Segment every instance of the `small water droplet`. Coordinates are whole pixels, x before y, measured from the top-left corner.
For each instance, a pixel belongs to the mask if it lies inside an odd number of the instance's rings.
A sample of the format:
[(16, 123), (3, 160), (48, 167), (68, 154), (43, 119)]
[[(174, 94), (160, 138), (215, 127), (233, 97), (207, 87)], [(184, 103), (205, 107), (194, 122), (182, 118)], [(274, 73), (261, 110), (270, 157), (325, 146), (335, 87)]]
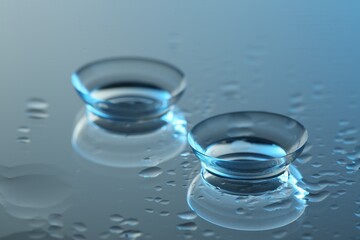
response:
[(170, 200), (166, 200), (164, 199), (159, 202), (159, 203), (163, 205), (168, 205), (170, 202)]
[(343, 119), (339, 121), (339, 126), (341, 126), (341, 127), (349, 125), (349, 121), (344, 119)]
[(150, 167), (148, 168), (147, 168), (139, 172), (139, 176), (140, 176), (144, 178), (153, 178), (157, 177), (162, 174), (162, 169), (158, 167)]
[(170, 215), (170, 212), (166, 211), (161, 211), (159, 215), (165, 217)]
[(138, 230), (127, 230), (123, 232), (120, 236), (121, 238), (130, 239), (135, 239), (140, 237), (141, 235), (142, 237), (142, 232)]
[(309, 193), (307, 196), (308, 200), (311, 202), (320, 202), (326, 199), (330, 194), (328, 191), (319, 191), (321, 192), (313, 193)]
[(356, 229), (360, 230), (360, 222), (357, 222), (355, 226), (356, 228)]
[(339, 205), (335, 204), (332, 204), (330, 207), (330, 209), (335, 210), (339, 209)]
[(356, 217), (359, 217), (360, 219), (360, 207), (356, 209), (354, 213)]
[(169, 175), (176, 175), (176, 174), (175, 170), (168, 170), (166, 173)]
[(109, 229), (109, 233), (110, 232), (114, 234), (119, 234), (123, 232), (124, 231), (120, 226), (114, 225), (113, 227), (112, 225)]
[(345, 165), (346, 164), (346, 160), (342, 159), (339, 159), (335, 162), (339, 165)]
[(119, 214), (113, 214), (110, 216), (110, 220), (114, 222), (120, 222), (124, 220), (123, 216), (122, 216)]
[(316, 168), (318, 168), (322, 166), (322, 163), (316, 162), (315, 162), (310, 165)]
[(64, 226), (63, 218), (62, 214), (54, 213), (52, 214), (50, 214), (48, 218), (48, 221), (50, 225), (63, 226)]
[(272, 235), (273, 238), (276, 239), (281, 239), (285, 238), (285, 237), (287, 234), (288, 233), (284, 230), (277, 230), (279, 231), (275, 231)]
[(197, 225), (193, 222), (188, 222), (184, 223), (177, 225), (177, 229), (179, 230), (186, 231), (195, 231), (197, 229)]
[(40, 98), (32, 98), (27, 101), (27, 108), (40, 109), (44, 109), (48, 108), (49, 104), (44, 100)]
[(155, 191), (162, 191), (162, 187), (160, 186), (156, 186), (154, 187)]
[(310, 229), (314, 227), (311, 223), (312, 222), (309, 222), (305, 221), (307, 222), (303, 222), (302, 227), (305, 228), (310, 228)]
[(212, 230), (206, 229), (205, 229), (202, 234), (204, 237), (210, 237), (215, 235), (215, 234)]
[(131, 218), (123, 220), (120, 224), (122, 226), (135, 226), (139, 224), (139, 221), (137, 219), (133, 218)]
[(181, 219), (186, 220), (193, 220), (198, 216), (192, 211), (185, 211), (187, 212), (182, 212), (178, 213), (178, 217)]
[(21, 133), (26, 133), (30, 132), (31, 129), (29, 127), (25, 126), (21, 126), (17, 128), (17, 131)]
[(236, 210), (236, 214), (240, 215), (244, 215), (246, 212), (246, 210), (245, 209), (240, 207), (241, 208), (237, 208)]
[(313, 236), (311, 234), (307, 233), (306, 233), (301, 236), (301, 240), (313, 240)]
[(150, 213), (154, 213), (154, 210), (149, 208), (148, 208), (144, 210), (146, 211), (144, 212)]
[(55, 238), (59, 238), (61, 239), (63, 238), (65, 234), (62, 226), (50, 226), (49, 225), (48, 230), (49, 235)]
[(190, 152), (184, 152), (179, 155), (183, 157), (188, 157), (190, 154)]
[(18, 143), (26, 144), (31, 142), (30, 138), (23, 136), (22, 137), (18, 137), (17, 140)]
[(36, 119), (45, 119), (49, 117), (49, 116), (48, 112), (44, 111), (45, 110), (32, 109), (28, 109), (26, 112), (26, 113), (29, 118)]
[(87, 228), (85, 224), (81, 222), (74, 222), (72, 226), (75, 231), (80, 232), (86, 232), (87, 230)]
[(166, 185), (170, 186), (175, 187), (176, 185), (175, 181), (169, 181), (165, 183), (167, 184)]

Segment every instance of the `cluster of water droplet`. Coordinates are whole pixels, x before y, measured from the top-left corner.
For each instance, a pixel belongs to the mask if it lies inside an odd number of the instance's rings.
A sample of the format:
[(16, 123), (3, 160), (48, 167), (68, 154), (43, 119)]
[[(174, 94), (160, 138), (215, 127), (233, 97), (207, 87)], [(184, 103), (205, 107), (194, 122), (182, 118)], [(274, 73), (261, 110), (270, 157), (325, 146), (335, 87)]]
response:
[[(33, 119), (45, 119), (49, 117), (48, 109), (49, 105), (46, 101), (40, 98), (32, 98), (27, 101), (26, 108), (26, 114), (28, 118)], [(17, 130), (22, 136), (17, 137), (17, 142), (20, 143), (24, 144), (29, 143), (31, 142), (30, 138), (28, 135), (31, 130), (30, 127), (26, 126), (27, 125), (23, 125), (19, 127), (18, 126)]]

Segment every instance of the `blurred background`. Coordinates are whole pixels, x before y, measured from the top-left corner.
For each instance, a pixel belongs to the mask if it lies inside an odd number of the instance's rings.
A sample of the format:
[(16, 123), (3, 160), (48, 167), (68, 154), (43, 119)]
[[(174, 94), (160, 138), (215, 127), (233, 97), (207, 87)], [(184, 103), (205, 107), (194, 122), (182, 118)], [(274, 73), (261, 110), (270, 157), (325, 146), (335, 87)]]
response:
[[(355, 1), (237, 1), (167, 1), (163, 0), (141, 1), (84, 1), (22, 1), (0, 0), (0, 107), (4, 110), (1, 118), (0, 203), (0, 239), (166, 239), (170, 238), (191, 239), (360, 239), (359, 149), (360, 85), (360, 26), (359, 3)], [(162, 165), (157, 166), (160, 170), (148, 179), (138, 175), (142, 168), (111, 168), (89, 162), (74, 151), (71, 142), (78, 115), (84, 105), (74, 90), (70, 80), (71, 73), (87, 62), (111, 56), (140, 56), (160, 59), (174, 64), (185, 72), (188, 85), (186, 92), (178, 104), (188, 122), (188, 129), (202, 119), (221, 113), (232, 111), (257, 110), (276, 112), (293, 117), (305, 125), (309, 132), (309, 146), (302, 157), (295, 163), (306, 182), (313, 186), (305, 212), (296, 221), (275, 229), (260, 231), (239, 231), (218, 226), (192, 214), (186, 201), (187, 190), (200, 165), (188, 148)]]

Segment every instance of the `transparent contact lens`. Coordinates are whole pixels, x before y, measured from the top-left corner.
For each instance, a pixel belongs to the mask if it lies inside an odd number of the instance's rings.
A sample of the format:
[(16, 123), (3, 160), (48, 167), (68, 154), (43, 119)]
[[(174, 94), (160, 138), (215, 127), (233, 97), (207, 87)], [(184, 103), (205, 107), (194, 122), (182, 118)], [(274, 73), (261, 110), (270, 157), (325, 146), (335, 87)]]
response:
[(267, 112), (238, 112), (228, 113), (212, 117), (197, 124), (191, 131), (188, 136), (188, 141), (194, 152), (200, 160), (204, 168), (211, 173), (219, 176), (238, 179), (260, 179), (273, 177), (283, 173), (292, 161), (301, 154), (308, 137), (307, 131), (304, 126), (295, 120), (286, 116)]
[[(153, 59), (137, 57), (119, 57), (100, 60), (87, 64), (76, 71), (72, 76), (72, 83), (78, 93), (86, 104), (88, 110), (95, 116), (105, 121), (97, 121), (103, 127), (108, 127), (112, 125), (118, 130), (130, 132), (138, 127), (145, 130), (156, 127), (159, 123), (154, 123), (154, 119), (159, 118), (170, 111), (171, 107), (177, 102), (183, 93), (186, 87), (186, 83), (184, 75), (181, 70), (165, 62)], [(109, 124), (109, 121), (117, 121), (117, 123)]]

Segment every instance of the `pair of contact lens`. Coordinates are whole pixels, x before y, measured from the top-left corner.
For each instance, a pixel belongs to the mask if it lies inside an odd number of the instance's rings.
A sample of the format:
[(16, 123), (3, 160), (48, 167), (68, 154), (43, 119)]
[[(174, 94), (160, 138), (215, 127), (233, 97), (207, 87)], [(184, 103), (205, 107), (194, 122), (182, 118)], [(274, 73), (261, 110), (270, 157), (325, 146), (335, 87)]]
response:
[[(82, 67), (73, 74), (72, 81), (75, 88), (85, 103), (90, 116), (94, 119), (97, 125), (103, 128), (129, 134), (149, 131), (158, 128), (166, 124), (166, 118), (182, 95), (186, 87), (185, 77), (182, 71), (170, 64), (158, 60), (143, 58), (128, 57), (124, 58), (114, 58), (93, 62)], [(213, 174), (224, 177), (249, 180), (273, 177), (285, 172), (290, 163), (298, 157), (302, 151), (307, 140), (307, 132), (303, 125), (289, 117), (273, 113), (248, 111), (228, 113), (212, 117), (197, 124), (188, 135), (188, 141), (192, 149), (201, 162), (203, 168)]]

